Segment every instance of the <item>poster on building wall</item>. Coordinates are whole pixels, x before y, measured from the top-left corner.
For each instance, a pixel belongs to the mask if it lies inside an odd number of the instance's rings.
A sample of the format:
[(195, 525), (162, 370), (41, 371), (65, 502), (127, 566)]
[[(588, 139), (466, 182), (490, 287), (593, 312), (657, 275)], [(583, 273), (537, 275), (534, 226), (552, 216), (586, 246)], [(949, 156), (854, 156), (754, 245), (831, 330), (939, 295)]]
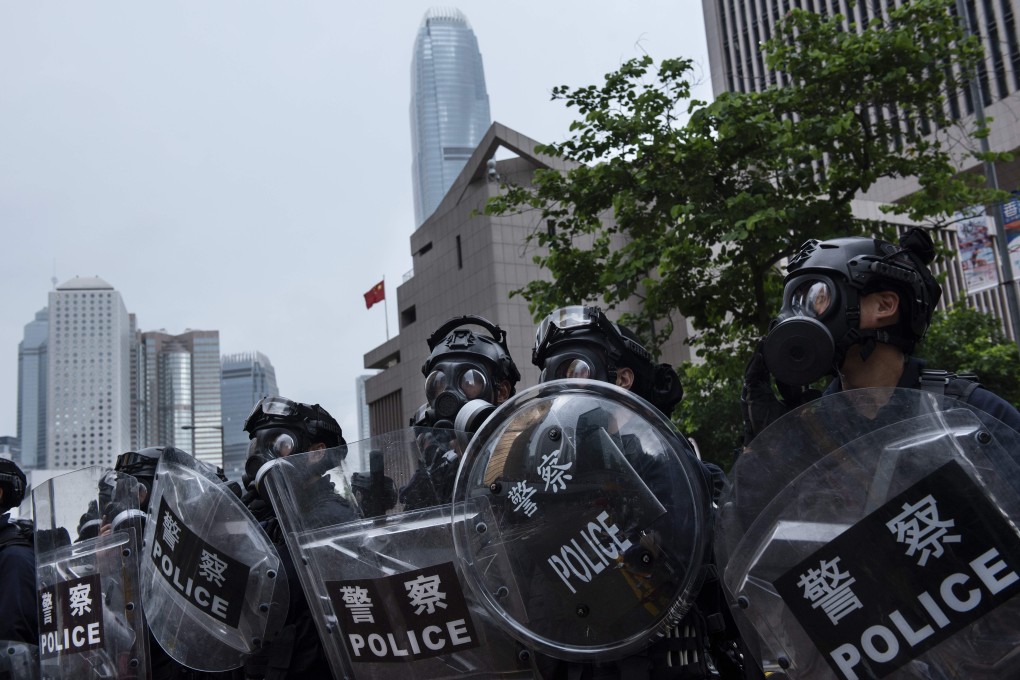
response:
[(959, 256), (962, 267), (967, 294), (971, 294), (994, 287), (999, 283), (994, 248), (994, 237), (995, 229), (993, 219), (985, 214), (982, 206), (976, 206), (968, 209), (956, 215), (955, 223), (958, 234), (958, 244)]
[(1012, 199), (1002, 204), (1003, 221), (1013, 277), (1016, 280), (1020, 280), (1020, 195), (1015, 194)]

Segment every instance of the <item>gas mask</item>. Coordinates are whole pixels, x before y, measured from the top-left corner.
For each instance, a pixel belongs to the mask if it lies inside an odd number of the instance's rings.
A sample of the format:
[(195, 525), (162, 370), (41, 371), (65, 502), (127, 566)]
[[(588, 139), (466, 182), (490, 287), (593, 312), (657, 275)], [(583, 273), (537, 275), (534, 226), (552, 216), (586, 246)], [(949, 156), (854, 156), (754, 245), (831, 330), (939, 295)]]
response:
[[(764, 343), (764, 354), (767, 367), (779, 382), (794, 385), (808, 385), (831, 372), (857, 335), (850, 333), (848, 314), (844, 312), (847, 297), (852, 297), (859, 318), (856, 291), (841, 291), (832, 278), (819, 275), (805, 275), (792, 278), (785, 286), (783, 306)], [(841, 341), (837, 350), (837, 338)]]
[[(806, 242), (790, 263), (784, 289), (783, 305), (765, 340), (763, 351), (767, 367), (777, 381), (794, 386), (804, 386), (838, 370), (850, 349), (858, 344), (862, 359), (867, 359), (878, 342), (893, 345), (908, 354), (924, 335), (942, 290), (926, 266), (934, 256), (932, 241), (924, 230), (913, 228), (902, 237), (899, 246), (877, 239), (858, 237)], [(861, 301), (868, 291), (895, 291), (900, 299), (901, 321), (894, 325), (869, 329), (860, 329)]]
[(313, 445), (321, 443), (327, 447), (326, 452), (315, 466), (315, 474), (322, 474), (339, 464), (346, 454), (346, 445), (340, 426), (328, 412), (316, 403), (312, 405), (300, 403), (281, 397), (266, 397), (257, 403), (245, 423), (244, 430), (249, 433), (250, 439), (247, 459), (245, 465), (245, 477), (249, 480), (255, 480), (259, 469), (271, 460), (309, 451)]
[(436, 419), (452, 421), (463, 406), (471, 400), (478, 399), (493, 403), (495, 399), (495, 389), (485, 367), (478, 363), (467, 361), (458, 361), (452, 359), (432, 365), (432, 369), (426, 379), (425, 388), (426, 399)]
[[(473, 403), (472, 414), (482, 413), (481, 404), (495, 405), (500, 385), (505, 381), (510, 383), (510, 395), (514, 392), (513, 386), (521, 377), (507, 349), (505, 331), (482, 317), (474, 316), (462, 316), (449, 320), (433, 333), (428, 340), (430, 355), (422, 367), (422, 374), (426, 377), (425, 392), (427, 403), (412, 419), (412, 425), (435, 427), (455, 427), (455, 422), (465, 405)], [(489, 332), (489, 336), (476, 333), (463, 326), (480, 326)]]
[(584, 343), (569, 343), (557, 348), (545, 359), (545, 365), (541, 372), (539, 382), (543, 383), (550, 380), (575, 378), (597, 380), (605, 382), (615, 382), (615, 368), (611, 368), (607, 362), (605, 352)]

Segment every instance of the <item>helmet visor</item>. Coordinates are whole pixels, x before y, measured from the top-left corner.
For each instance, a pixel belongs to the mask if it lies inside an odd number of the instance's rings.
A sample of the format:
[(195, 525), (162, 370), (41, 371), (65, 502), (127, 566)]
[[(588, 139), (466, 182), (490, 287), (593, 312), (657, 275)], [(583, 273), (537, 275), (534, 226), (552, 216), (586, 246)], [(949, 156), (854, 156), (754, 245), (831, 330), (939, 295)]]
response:
[(826, 279), (811, 278), (802, 281), (794, 289), (790, 297), (790, 309), (795, 315), (818, 319), (823, 317), (831, 309), (835, 306), (835, 289), (831, 282)]
[(595, 317), (590, 313), (591, 309), (583, 306), (570, 306), (554, 310), (542, 320), (537, 328), (535, 346), (542, 347), (552, 332), (595, 326), (597, 321)]

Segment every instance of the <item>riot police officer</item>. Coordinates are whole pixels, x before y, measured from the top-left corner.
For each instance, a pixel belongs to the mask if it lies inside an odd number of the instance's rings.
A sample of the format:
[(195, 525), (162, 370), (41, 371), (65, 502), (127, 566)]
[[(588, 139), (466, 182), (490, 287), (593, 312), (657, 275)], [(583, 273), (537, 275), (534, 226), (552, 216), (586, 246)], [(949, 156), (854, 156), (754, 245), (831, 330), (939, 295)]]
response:
[[(806, 242), (788, 265), (782, 309), (747, 369), (742, 397), (748, 441), (787, 410), (816, 395), (804, 388), (827, 375), (836, 375), (825, 393), (848, 389), (892, 387), (927, 389), (963, 400), (1020, 431), (1020, 412), (1004, 400), (975, 382), (956, 377), (951, 372), (926, 370), (922, 360), (912, 356), (917, 344), (924, 336), (943, 291), (928, 267), (936, 255), (930, 235), (920, 228), (912, 228), (896, 244), (880, 239), (856, 237)], [(774, 377), (784, 401), (775, 398), (769, 378)]]
[(19, 506), (24, 498), (27, 485), (26, 476), (16, 463), (7, 459), (0, 459), (0, 514), (0, 582), (3, 586), (0, 590), (0, 640), (22, 642), (36, 646), (39, 642), (35, 576), (36, 568), (32, 537), (32, 524), (26, 520), (11, 520), (9, 511)]
[[(421, 368), (425, 383), (426, 401), (411, 418), (411, 425), (432, 430), (421, 434), (422, 461), (411, 479), (400, 491), (399, 499), (406, 511), (449, 502), (459, 461), (458, 448), (452, 434), (446, 437), (440, 430), (447, 429), (473, 433), (494, 409), (515, 394), (520, 373), (507, 348), (506, 333), (499, 326), (480, 316), (465, 315), (452, 318), (440, 326), (427, 340), (430, 354)], [(478, 332), (470, 327), (480, 328), (488, 334)]]
[[(456, 418), (467, 403), (478, 400), (496, 406), (515, 394), (520, 373), (507, 348), (505, 331), (481, 316), (465, 315), (450, 319), (437, 329), (427, 340), (430, 354), (422, 366), (422, 373), (426, 380), (425, 384), (426, 402), (412, 418), (412, 425), (435, 427), (454, 427)], [(472, 331), (469, 326), (481, 327), (488, 335)]]
[[(251, 436), (244, 478), (246, 489), (243, 500), (277, 546), (290, 583), (299, 584), (298, 576), (271, 504), (260, 496), (257, 484), (260, 469), (274, 459), (302, 453), (319, 457), (311, 471), (323, 473), (339, 464), (347, 448), (342, 431), (336, 420), (321, 405), (300, 403), (281, 397), (266, 397), (258, 402), (244, 424), (244, 430)], [(300, 587), (292, 587), (287, 621), (281, 634), (252, 657), (245, 667), (246, 677), (270, 680), (285, 678), (331, 678), (327, 659), (317, 633), (307, 599)], [(314, 474), (301, 500), (308, 514), (321, 514), (329, 517), (328, 523), (339, 523), (357, 518), (356, 512), (345, 500), (333, 493), (327, 478)]]
[[(600, 308), (589, 306), (572, 306), (556, 310), (544, 318), (537, 329), (532, 361), (541, 371), (540, 382), (558, 379), (579, 378), (611, 382), (642, 397), (668, 418), (684, 395), (679, 378), (671, 365), (656, 362), (630, 329), (609, 321)], [(544, 677), (558, 677), (566, 673), (593, 678), (759, 678), (763, 676), (751, 659), (731, 617), (715, 569), (711, 567), (692, 609), (663, 639), (649, 647), (645, 654), (598, 666), (576, 668), (576, 664), (540, 659), (539, 666)], [(659, 463), (642, 452), (640, 442), (623, 439), (621, 447), (628, 461), (659, 498), (668, 498), (669, 490), (657, 487), (658, 480), (666, 478), (655, 467)], [(701, 464), (705, 485), (717, 493), (725, 484), (725, 475), (716, 465)], [(687, 455), (695, 459), (694, 450), (688, 449)]]

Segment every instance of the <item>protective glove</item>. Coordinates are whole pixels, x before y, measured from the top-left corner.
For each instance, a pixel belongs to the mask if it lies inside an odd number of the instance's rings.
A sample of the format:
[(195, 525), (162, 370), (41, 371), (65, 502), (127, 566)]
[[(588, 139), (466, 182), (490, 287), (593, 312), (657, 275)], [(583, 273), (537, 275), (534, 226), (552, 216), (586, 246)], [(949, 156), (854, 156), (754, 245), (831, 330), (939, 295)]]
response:
[(782, 399), (777, 398), (772, 386), (772, 377), (766, 365), (763, 351), (764, 341), (760, 340), (745, 370), (744, 379), (741, 395), (741, 407), (744, 423), (744, 445), (747, 446), (761, 431), (793, 409), (820, 396), (819, 390), (775, 382)]

